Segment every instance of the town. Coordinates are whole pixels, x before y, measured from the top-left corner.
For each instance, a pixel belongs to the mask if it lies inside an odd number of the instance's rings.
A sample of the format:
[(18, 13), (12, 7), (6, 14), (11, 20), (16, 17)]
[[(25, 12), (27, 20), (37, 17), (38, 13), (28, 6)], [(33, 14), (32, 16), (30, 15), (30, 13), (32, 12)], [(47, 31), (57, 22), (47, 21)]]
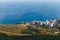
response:
[[(58, 18), (54, 18), (54, 19), (42, 21), (38, 20), (34, 20), (31, 22), (22, 22), (21, 24), (24, 26), (31, 26), (36, 25), (34, 26), (38, 25), (42, 26), (45, 25), (49, 27), (60, 27), (60, 19)], [(18, 24), (18, 23), (17, 22), (17, 24)]]
[(41, 34), (49, 34), (47, 35), (52, 34), (50, 35), (56, 34), (60, 34), (60, 19), (58, 18), (54, 18), (54, 19), (42, 21), (40, 20), (36, 20), (29, 22), (27, 22), (15, 23), (18, 24), (23, 27), (26, 28), (24, 27), (28, 27), (27, 30), (23, 30), (24, 32), (23, 33), (27, 34), (25, 33), (30, 34), (31, 33), (32, 34), (36, 34), (34, 33)]
[(59, 25), (60, 24), (59, 20), (60, 22), (60, 19), (51, 19), (53, 20), (48, 21), (50, 20), (42, 21), (35, 21), (37, 20), (32, 21), (32, 24), (36, 24), (35, 25), (39, 24), (42, 25), (40, 26), (45, 25), (49, 27), (54, 27)]

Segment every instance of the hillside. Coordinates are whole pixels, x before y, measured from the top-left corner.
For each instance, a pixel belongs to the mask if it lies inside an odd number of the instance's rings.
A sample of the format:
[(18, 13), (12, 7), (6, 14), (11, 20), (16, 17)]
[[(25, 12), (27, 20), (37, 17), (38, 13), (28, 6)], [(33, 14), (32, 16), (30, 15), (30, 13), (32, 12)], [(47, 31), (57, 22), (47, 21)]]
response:
[(34, 26), (30, 27), (26, 25), (22, 24), (0, 24), (0, 33), (6, 34), (6, 35), (11, 36), (15, 35), (20, 36), (24, 35), (22, 36), (27, 35), (25, 36), (30, 35), (56, 35), (53, 33), (58, 32), (59, 32), (59, 29), (57, 28), (44, 28), (40, 26), (41, 27), (37, 26), (37, 28), (34, 28)]
[[(60, 36), (57, 36), (53, 34), (52, 33), (56, 32), (56, 31), (59, 31), (58, 28), (42, 28), (37, 26), (38, 28), (36, 28), (35, 30), (34, 29), (32, 30), (33, 29), (25, 30), (29, 28), (27, 26), (21, 25), (20, 24), (0, 24), (0, 40), (45, 40), (46, 39), (46, 40), (53, 40), (54, 39), (54, 40), (60, 40)], [(48, 35), (45, 34), (47, 33), (47, 29), (50, 32)], [(40, 34), (40, 35), (35, 35), (35, 34)], [(27, 34), (27, 33), (30, 33), (30, 34)], [(41, 35), (41, 32), (43, 35)], [(22, 33), (22, 31), (24, 32)], [(35, 32), (35, 31), (37, 31)], [(38, 32), (36, 33), (36, 32)], [(34, 34), (32, 35), (32, 34)]]
[(11, 35), (9, 34), (14, 35), (21, 34), (21, 31), (27, 28), (27, 27), (24, 26), (24, 27), (20, 25), (9, 24), (5, 25), (7, 24), (0, 24), (0, 33), (5, 33), (3, 34)]

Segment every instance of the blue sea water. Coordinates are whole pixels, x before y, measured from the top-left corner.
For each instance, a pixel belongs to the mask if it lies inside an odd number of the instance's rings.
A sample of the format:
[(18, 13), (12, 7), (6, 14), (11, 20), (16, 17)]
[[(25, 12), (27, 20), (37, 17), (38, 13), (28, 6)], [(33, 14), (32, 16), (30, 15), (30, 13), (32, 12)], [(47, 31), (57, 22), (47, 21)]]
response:
[(60, 4), (58, 3), (0, 3), (0, 24), (9, 24), (19, 22), (26, 21), (30, 22), (28, 21), (37, 20), (49, 20), (55, 18), (60, 18)]

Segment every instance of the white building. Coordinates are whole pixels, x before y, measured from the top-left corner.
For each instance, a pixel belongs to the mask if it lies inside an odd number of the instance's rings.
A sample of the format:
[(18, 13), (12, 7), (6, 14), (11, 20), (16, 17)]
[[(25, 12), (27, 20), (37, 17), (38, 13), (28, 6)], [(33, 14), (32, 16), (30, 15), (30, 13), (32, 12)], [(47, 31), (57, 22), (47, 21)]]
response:
[(42, 22), (40, 21), (35, 20), (31, 22), (33, 23), (31, 24), (40, 24)]
[(50, 21), (46, 20), (45, 23), (47, 25), (51, 24), (50, 23)]
[(50, 23), (50, 27), (53, 27), (54, 25), (54, 23)]
[(42, 24), (49, 25), (50, 23), (50, 21), (46, 20), (47, 21), (43, 21), (39, 24), (44, 25)]

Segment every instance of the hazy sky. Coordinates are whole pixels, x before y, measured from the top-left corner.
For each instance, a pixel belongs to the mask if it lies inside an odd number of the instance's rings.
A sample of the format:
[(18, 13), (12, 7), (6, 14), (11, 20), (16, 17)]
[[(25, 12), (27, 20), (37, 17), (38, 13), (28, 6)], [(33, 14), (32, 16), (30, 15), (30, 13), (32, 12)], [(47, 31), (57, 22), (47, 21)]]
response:
[(14, 1), (12, 2), (23, 2), (30, 1), (28, 2), (33, 1), (33, 2), (36, 1), (41, 1), (39, 2), (43, 1), (41, 2), (46, 1), (52, 2), (50, 1), (59, 2), (60, 2), (60, 0), (0, 0), (1, 3), (1, 1), (4, 2), (8, 2), (6, 1), (10, 2)]

